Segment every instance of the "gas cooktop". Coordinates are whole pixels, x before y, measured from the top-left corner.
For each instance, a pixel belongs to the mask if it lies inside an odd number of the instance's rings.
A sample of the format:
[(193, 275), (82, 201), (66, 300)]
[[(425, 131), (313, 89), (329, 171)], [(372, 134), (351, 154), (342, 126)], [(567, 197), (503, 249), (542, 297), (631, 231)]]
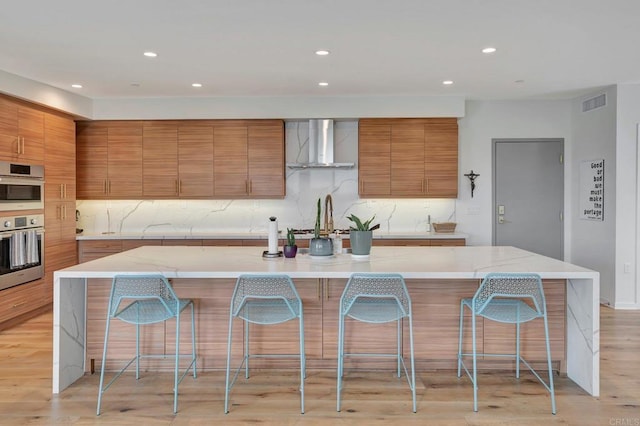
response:
[[(313, 229), (292, 229), (293, 233), (298, 235), (313, 234), (314, 234), (315, 230)], [(345, 228), (347, 229), (334, 229), (334, 233), (337, 232), (341, 234), (349, 234), (349, 228)], [(322, 233), (322, 228), (321, 231)]]

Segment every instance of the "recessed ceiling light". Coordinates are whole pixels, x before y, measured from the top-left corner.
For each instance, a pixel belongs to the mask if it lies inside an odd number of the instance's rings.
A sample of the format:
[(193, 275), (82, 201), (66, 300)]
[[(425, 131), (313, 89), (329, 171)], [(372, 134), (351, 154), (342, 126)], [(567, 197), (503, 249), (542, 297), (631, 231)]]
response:
[(452, 85), (453, 83), (453, 81), (451, 80), (446, 80), (441, 83), (444, 85)]
[(517, 84), (521, 84), (524, 83), (524, 80), (521, 79), (513, 81)]
[(81, 88), (84, 87), (80, 84), (72, 84), (71, 87), (76, 88)]
[(144, 56), (149, 57), (156, 57), (158, 56), (157, 53), (150, 51), (146, 51), (145, 53), (144, 51)]
[(140, 87), (141, 84), (137, 82), (132, 82), (130, 85), (133, 87)]
[(192, 87), (198, 88), (202, 87), (202, 84), (200, 83), (192, 83)]
[(327, 82), (319, 82), (318, 85), (321, 86), (327, 86), (330, 84)]
[(483, 49), (482, 48), (482, 53), (483, 53), (487, 54), (496, 52), (497, 49), (493, 47), (487, 47)]
[(316, 55), (321, 56), (325, 56), (330, 54), (331, 53), (327, 50), (317, 50), (315, 53)]

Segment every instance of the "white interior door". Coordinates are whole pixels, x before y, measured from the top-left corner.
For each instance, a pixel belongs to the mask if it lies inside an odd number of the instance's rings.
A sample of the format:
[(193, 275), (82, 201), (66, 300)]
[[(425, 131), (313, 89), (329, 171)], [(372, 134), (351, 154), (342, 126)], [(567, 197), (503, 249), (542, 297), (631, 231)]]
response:
[(506, 140), (508, 139), (493, 140), (494, 154), (493, 176), (494, 188), (493, 241), (494, 245), (514, 246), (543, 255), (563, 260), (563, 209), (564, 202), (563, 139)]

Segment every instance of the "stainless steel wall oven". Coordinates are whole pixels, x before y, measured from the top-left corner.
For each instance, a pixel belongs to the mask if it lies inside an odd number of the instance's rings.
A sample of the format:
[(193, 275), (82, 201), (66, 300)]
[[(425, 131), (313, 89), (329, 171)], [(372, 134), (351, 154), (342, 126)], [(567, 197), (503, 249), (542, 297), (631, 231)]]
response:
[(42, 278), (44, 274), (44, 227), (44, 215), (39, 213), (34, 215), (0, 217), (0, 271), (0, 290)]
[(20, 164), (0, 161), (0, 211), (29, 210), (38, 210), (44, 208), (44, 167), (41, 165), (36, 165)]

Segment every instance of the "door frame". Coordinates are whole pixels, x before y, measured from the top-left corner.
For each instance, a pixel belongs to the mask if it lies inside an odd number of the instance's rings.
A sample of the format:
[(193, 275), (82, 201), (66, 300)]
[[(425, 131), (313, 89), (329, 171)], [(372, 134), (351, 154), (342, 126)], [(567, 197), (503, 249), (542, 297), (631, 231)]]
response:
[(564, 138), (492, 138), (492, 153), (491, 157), (492, 179), (492, 185), (491, 206), (492, 212), (491, 216), (492, 240), (492, 245), (496, 246), (497, 232), (496, 222), (497, 220), (496, 202), (497, 184), (497, 166), (496, 162), (497, 148), (497, 144), (506, 142), (513, 143), (528, 143), (533, 142), (537, 143), (544, 142), (560, 143), (562, 155), (563, 177), (562, 187), (563, 193), (561, 209), (562, 213), (562, 218), (561, 229), (562, 227), (560, 249), (562, 253), (562, 258), (565, 259), (565, 214), (566, 210), (565, 206), (566, 202), (565, 198), (566, 194), (565, 180), (566, 172), (565, 161)]

